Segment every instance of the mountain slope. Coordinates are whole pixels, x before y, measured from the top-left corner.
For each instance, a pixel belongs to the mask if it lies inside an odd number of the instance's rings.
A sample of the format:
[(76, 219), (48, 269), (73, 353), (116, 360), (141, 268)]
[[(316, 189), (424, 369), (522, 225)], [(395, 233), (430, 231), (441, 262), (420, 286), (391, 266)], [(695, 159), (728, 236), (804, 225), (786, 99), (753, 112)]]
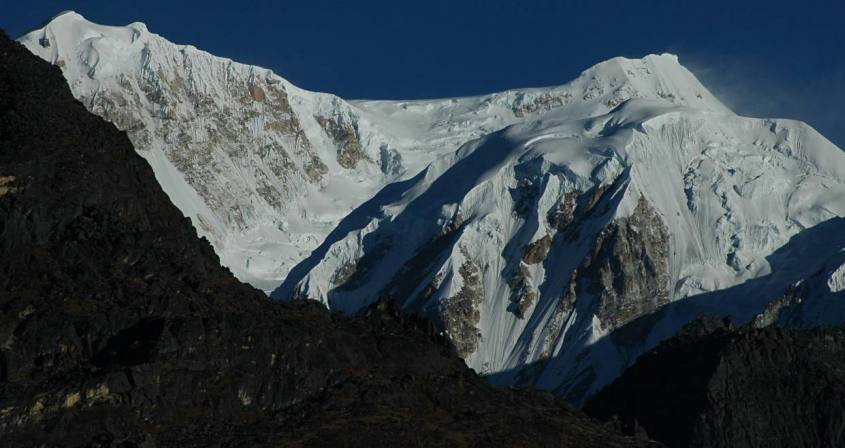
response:
[(178, 207), (192, 220), (201, 235), (209, 238), (222, 260), (241, 279), (268, 290), (277, 287), (292, 266), (304, 259), (348, 212), (366, 201), (387, 184), (413, 176), (438, 157), (451, 154), (464, 142), (563, 105), (583, 116), (602, 112), (632, 96), (661, 96), (679, 103), (723, 107), (702, 88), (676, 88), (675, 79), (692, 76), (665, 56), (642, 61), (612, 60), (586, 71), (578, 80), (560, 88), (512, 91), (475, 98), (403, 102), (347, 102), (332, 95), (303, 91), (267, 69), (241, 64), (203, 52), (189, 45), (175, 45), (149, 31), (139, 22), (122, 27), (97, 25), (72, 12), (65, 12), (19, 40), (34, 53), (61, 68), (75, 96), (90, 110), (126, 130), (139, 153), (151, 164), (161, 185)]
[[(436, 322), (472, 368), (496, 382), (547, 388), (579, 403), (615, 377), (640, 354), (703, 313), (730, 314), (742, 323), (772, 311), (796, 283), (835, 268), (835, 253), (845, 246), (837, 219), (845, 215), (845, 154), (803, 122), (736, 117), (671, 55), (650, 55), (638, 60), (616, 58), (597, 64), (569, 83), (551, 88), (517, 90), (476, 97), (417, 101), (345, 101), (331, 95), (302, 91), (266, 69), (239, 64), (166, 41), (139, 24), (111, 28), (90, 23), (76, 13), (66, 13), (20, 39), (34, 54), (61, 67), (74, 95), (90, 109), (128, 132), (139, 153), (148, 160), (164, 189), (238, 276), (284, 299), (308, 297), (345, 312), (358, 312), (385, 295)], [(839, 322), (845, 316), (835, 300), (806, 298), (800, 326)]]
[(599, 418), (612, 419), (630, 433), (645, 433), (673, 447), (835, 447), (843, 445), (845, 419), (843, 377), (845, 366), (841, 355), (845, 347), (845, 333), (842, 329), (788, 330), (773, 327), (733, 329), (723, 323), (704, 320), (691, 324), (683, 334), (668, 341), (642, 357), (616, 381), (602, 391), (584, 407), (587, 412)]
[[(323, 299), (333, 308), (354, 311), (366, 305), (367, 298), (386, 294), (401, 301), (408, 310), (423, 313), (440, 322), (473, 369), (494, 375), (496, 381), (552, 388), (578, 402), (612, 378), (643, 349), (635, 341), (657, 341), (674, 333), (683, 323), (714, 306), (743, 320), (751, 319), (792, 284), (815, 272), (825, 261), (824, 252), (844, 248), (842, 238), (812, 240), (826, 247), (818, 252), (783, 252), (791, 262), (773, 256), (796, 236), (845, 213), (845, 154), (805, 125), (796, 122), (742, 118), (731, 114), (671, 105), (654, 100), (630, 99), (607, 114), (577, 120), (557, 118), (554, 111), (529, 124), (514, 125), (465, 145), (453, 158), (441, 158), (413, 180), (389, 186), (369, 204), (350, 215), (315, 254), (300, 278), (296, 269), (275, 294)], [(638, 338), (619, 342), (605, 336), (682, 298), (688, 315), (666, 313)], [(732, 288), (762, 277), (755, 290), (740, 294)], [(721, 292), (726, 295), (709, 303), (687, 300)]]
[(484, 383), (424, 321), (404, 317), (384, 302), (355, 320), (330, 313), (314, 302), (277, 303), (234, 278), (219, 262), (207, 241), (198, 239), (189, 221), (167, 199), (147, 163), (137, 155), (126, 135), (87, 111), (70, 94), (59, 70), (40, 60), (0, 32), (0, 341), (0, 428), (5, 446), (185, 447), (224, 446), (398, 446), (418, 445), (507, 446), (646, 446), (651, 444), (605, 431), (550, 394), (499, 389)]

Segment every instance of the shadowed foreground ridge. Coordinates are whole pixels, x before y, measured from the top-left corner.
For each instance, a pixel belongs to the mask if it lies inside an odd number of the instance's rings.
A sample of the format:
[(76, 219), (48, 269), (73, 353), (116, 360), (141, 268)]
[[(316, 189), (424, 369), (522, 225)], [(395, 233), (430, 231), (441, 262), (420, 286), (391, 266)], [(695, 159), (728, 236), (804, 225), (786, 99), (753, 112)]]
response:
[(704, 318), (688, 325), (682, 333), (660, 345), (657, 349), (640, 357), (634, 365), (587, 403), (585, 411), (594, 417), (614, 421), (624, 432), (645, 434), (672, 447), (845, 447), (845, 388), (845, 328), (824, 328), (801, 330), (770, 327), (759, 329), (748, 326), (737, 329), (727, 322)]
[(651, 446), (648, 442), (623, 437), (598, 426), (550, 394), (494, 388), (477, 377), (424, 322), (403, 316), (385, 302), (354, 319), (335, 316), (313, 303), (275, 303), (236, 279), (221, 266), (207, 241), (197, 239), (194, 229), (161, 191), (148, 165), (135, 153), (124, 133), (86, 111), (70, 94), (61, 73), (0, 33), (0, 386), (0, 435), (4, 446), (119, 446), (123, 447), (202, 446), (555, 446), (602, 447)]

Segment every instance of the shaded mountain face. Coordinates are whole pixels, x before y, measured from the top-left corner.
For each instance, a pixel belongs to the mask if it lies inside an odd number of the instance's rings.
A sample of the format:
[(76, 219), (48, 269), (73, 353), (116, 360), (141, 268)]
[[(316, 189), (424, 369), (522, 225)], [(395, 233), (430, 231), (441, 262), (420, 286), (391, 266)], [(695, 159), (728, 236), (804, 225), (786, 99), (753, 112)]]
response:
[(193, 446), (447, 446), (652, 446), (649, 442), (627, 438), (601, 428), (551, 394), (493, 388), (468, 369), (448, 343), (423, 321), (406, 317), (384, 302), (353, 319), (331, 314), (316, 302), (271, 302), (262, 293), (236, 280), (219, 262), (207, 240), (198, 240), (188, 218), (169, 202), (146, 162), (138, 156), (124, 133), (87, 111), (70, 93), (60, 71), (0, 33), (0, 342), (0, 427), (4, 446), (188, 447)]
[(839, 447), (845, 444), (845, 363), (842, 356), (845, 345), (845, 329), (796, 330), (771, 327), (756, 329), (750, 326), (738, 329), (723, 321), (709, 319), (693, 322), (679, 335), (639, 358), (635, 364), (585, 405), (585, 411), (594, 417), (611, 421), (629, 433), (646, 434), (672, 447)]
[(650, 55), (640, 59), (614, 58), (591, 67), (566, 85), (516, 90), (469, 98), (411, 101), (350, 101), (297, 88), (269, 70), (242, 64), (170, 42), (138, 23), (117, 27), (94, 24), (75, 13), (65, 13), (19, 39), (31, 52), (61, 68), (74, 95), (91, 111), (127, 131), (139, 154), (148, 161), (164, 190), (238, 277), (283, 300), (310, 298), (347, 313), (359, 313), (380, 297), (393, 297), (404, 310), (431, 318), (449, 338), (470, 367), (498, 383), (550, 389), (579, 405), (640, 355), (702, 313), (730, 314), (743, 323), (774, 312), (786, 291), (811, 276), (816, 287), (801, 289), (801, 306), (795, 301), (789, 322), (807, 326), (845, 321), (841, 257), (845, 233), (832, 230), (845, 214), (845, 154), (808, 126), (797, 121), (738, 117), (723, 105), (672, 55)]

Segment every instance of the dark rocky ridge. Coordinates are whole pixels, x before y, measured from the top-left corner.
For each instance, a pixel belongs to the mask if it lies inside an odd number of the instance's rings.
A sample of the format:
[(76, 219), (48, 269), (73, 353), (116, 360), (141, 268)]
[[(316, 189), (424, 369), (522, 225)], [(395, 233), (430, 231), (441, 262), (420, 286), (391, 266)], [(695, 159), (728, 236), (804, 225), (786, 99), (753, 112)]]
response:
[(653, 443), (625, 437), (597, 425), (550, 394), (494, 388), (472, 373), (426, 322), (404, 316), (384, 302), (354, 320), (331, 314), (320, 306), (307, 302), (275, 303), (256, 290), (237, 281), (219, 262), (207, 241), (198, 240), (190, 222), (167, 200), (148, 165), (135, 153), (125, 134), (85, 110), (70, 94), (61, 73), (0, 33), (0, 318), (0, 438), (3, 446), (199, 447), (204, 446), (551, 446), (606, 447), (649, 446)]
[(845, 341), (845, 329), (794, 330), (775, 327), (734, 329), (731, 324), (709, 319), (692, 322), (678, 335), (643, 356), (619, 378), (589, 401), (584, 409), (591, 416), (610, 421), (629, 434), (647, 435), (672, 447), (768, 447), (845, 447)]

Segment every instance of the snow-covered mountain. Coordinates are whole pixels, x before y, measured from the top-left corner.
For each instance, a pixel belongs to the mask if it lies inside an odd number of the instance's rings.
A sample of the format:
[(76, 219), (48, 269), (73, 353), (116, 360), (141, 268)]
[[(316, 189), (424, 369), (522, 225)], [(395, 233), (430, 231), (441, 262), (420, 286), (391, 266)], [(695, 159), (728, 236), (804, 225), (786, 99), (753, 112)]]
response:
[[(660, 96), (670, 99), (680, 93), (697, 105), (716, 101), (705, 91), (683, 91), (674, 85), (678, 74), (662, 72), (679, 69), (670, 59), (657, 57), (647, 61), (609, 61), (585, 72), (579, 79), (561, 88), (513, 91), (476, 98), (402, 102), (347, 102), (333, 95), (303, 91), (267, 69), (244, 65), (208, 54), (189, 45), (176, 45), (149, 31), (142, 22), (120, 27), (93, 24), (75, 12), (65, 12), (19, 39), (33, 53), (61, 67), (75, 95), (91, 110), (128, 132), (139, 153), (151, 163), (162, 186), (177, 206), (193, 221), (200, 234), (209, 238), (223, 261), (240, 278), (268, 290), (277, 286), (291, 268), (315, 249), (343, 217), (388, 184), (414, 176), (434, 160), (452, 153), (465, 142), (565, 105), (574, 117), (604, 112), (633, 95)], [(692, 76), (680, 69), (680, 80)]]
[(804, 123), (739, 117), (714, 98), (672, 55), (651, 55), (639, 60), (616, 58), (592, 67), (567, 84), (551, 88), (515, 90), (478, 97), (419, 101), (345, 101), (332, 95), (303, 91), (266, 69), (248, 66), (169, 42), (137, 23), (122, 27), (96, 26), (75, 13), (66, 13), (20, 39), (32, 52), (61, 67), (75, 95), (91, 110), (127, 130), (139, 153), (150, 162), (161, 185), (238, 277), (274, 292), (277, 298), (308, 297), (351, 313), (386, 295), (440, 323), (469, 365), (498, 382), (550, 388), (578, 402), (614, 377), (640, 354), (699, 314), (733, 314), (738, 320), (812, 325), (845, 319), (842, 248), (845, 244), (845, 154)]
[[(355, 107), (333, 95), (302, 91), (267, 69), (244, 65), (208, 54), (188, 45), (176, 45), (149, 31), (142, 22), (120, 27), (93, 24), (75, 12), (65, 12), (19, 39), (30, 51), (62, 68), (75, 96), (93, 111), (127, 132), (138, 151), (153, 167), (158, 180), (175, 204), (192, 220), (199, 233), (210, 240), (224, 263), (240, 278), (268, 291), (277, 286), (290, 268), (315, 248), (342, 217), (385, 185), (423, 167), (441, 151), (452, 149), (436, 141), (431, 148), (422, 146), (410, 136), (388, 134)], [(473, 138), (468, 135), (453, 135), (440, 140)]]

